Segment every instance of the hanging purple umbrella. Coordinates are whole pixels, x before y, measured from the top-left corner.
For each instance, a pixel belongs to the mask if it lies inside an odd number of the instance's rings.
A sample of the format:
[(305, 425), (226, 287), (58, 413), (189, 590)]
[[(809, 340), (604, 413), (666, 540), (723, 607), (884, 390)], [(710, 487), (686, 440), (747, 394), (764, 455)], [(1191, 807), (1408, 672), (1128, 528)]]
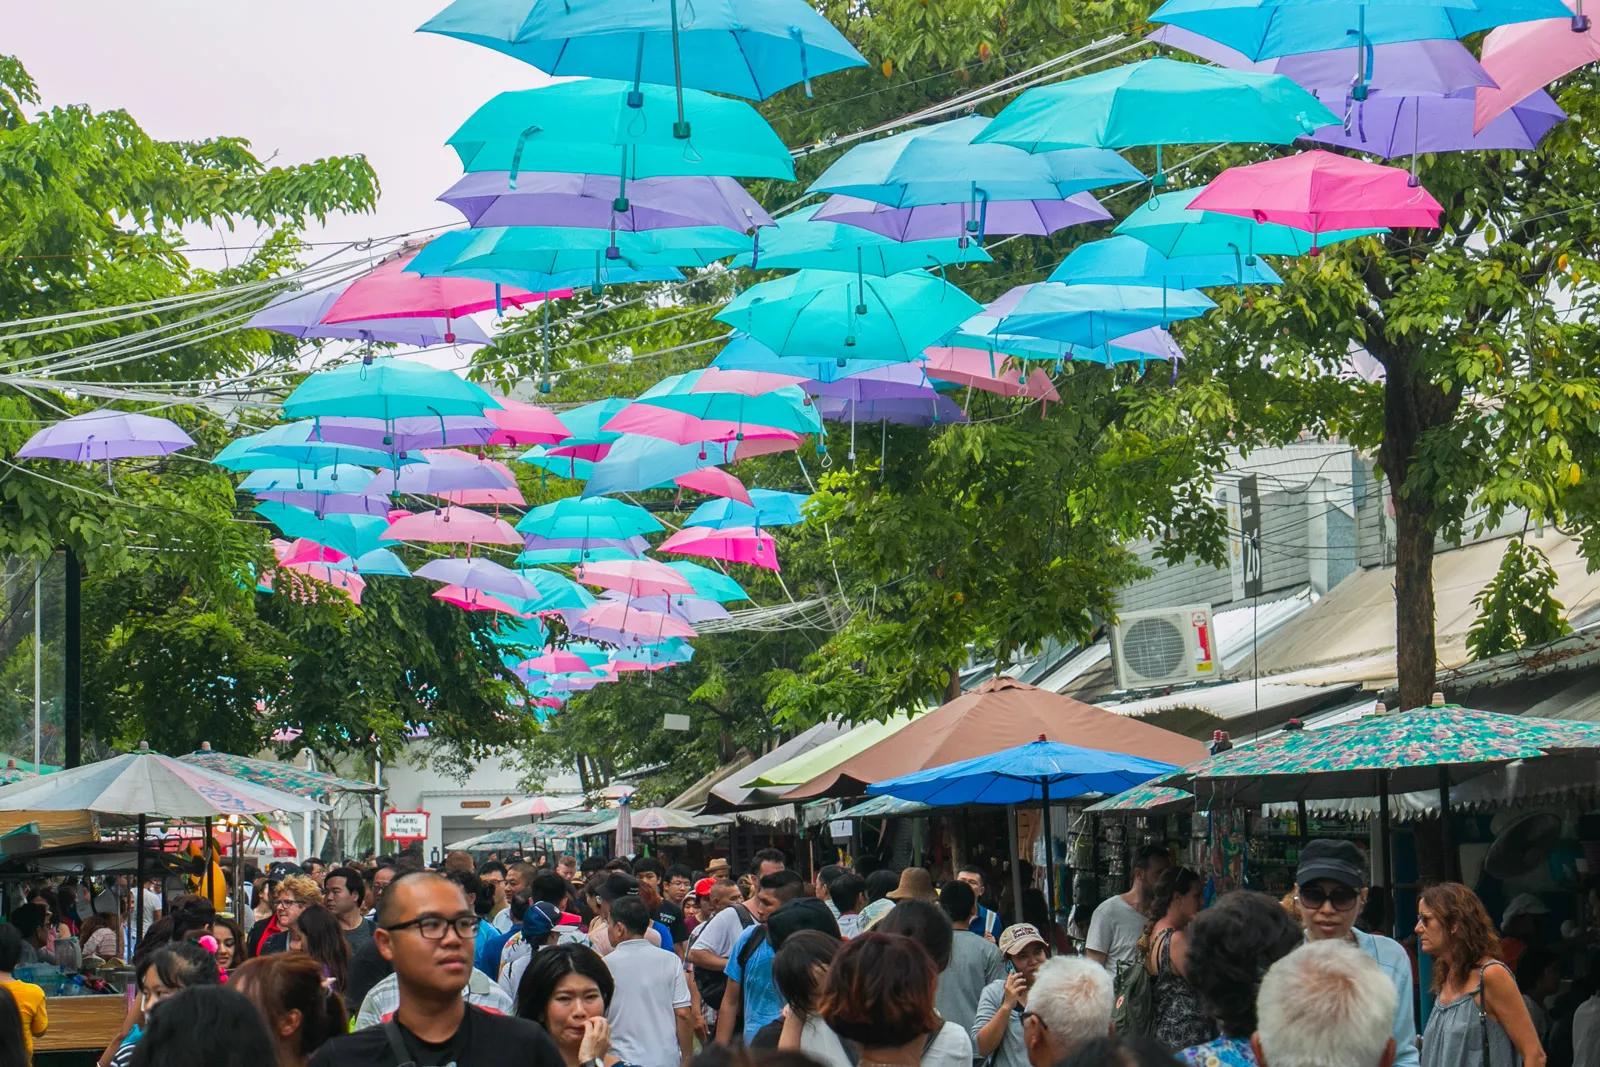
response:
[(713, 600), (687, 595), (662, 595), (629, 598), (626, 594), (612, 592), (603, 596), (601, 600), (628, 604), (631, 609), (670, 615), (692, 625), (705, 621), (726, 619), (730, 618), (730, 613), (720, 604)]
[(572, 173), (520, 172), (512, 189), (509, 171), (469, 172), (438, 199), (463, 213), (471, 227), (561, 226), (629, 232), (703, 226), (725, 227), (740, 233), (775, 223), (761, 205), (733, 178), (696, 176), (647, 178), (628, 182), (629, 211), (617, 214), (613, 208), (618, 186), (618, 177)]
[(942, 395), (937, 395), (930, 399), (893, 399), (857, 401), (823, 396), (817, 402), (819, 413), (823, 418), (833, 421), (890, 422), (899, 424), (927, 426), (937, 424), (965, 423), (968, 417), (952, 399)]
[(194, 446), (194, 441), (183, 430), (167, 419), (107, 409), (71, 417), (46, 427), (33, 435), (17, 453), (18, 458), (48, 458), (88, 464), (122, 458), (160, 456)]
[[(1443, 95), (1478, 87), (1495, 88), (1495, 82), (1469, 50), (1455, 40), (1425, 40), (1381, 44), (1371, 47), (1370, 69), (1364, 65), (1362, 79), (1369, 90), (1412, 95)], [(1327, 91), (1343, 96), (1357, 81), (1353, 49), (1313, 52), (1252, 61), (1239, 52), (1199, 34), (1169, 24), (1148, 35), (1147, 40), (1176, 48), (1230, 69), (1284, 75), (1319, 96)], [(1337, 113), (1344, 108), (1330, 104)]]
[(404, 318), (358, 321), (327, 324), (321, 321), (346, 288), (341, 285), (324, 291), (286, 294), (276, 298), (245, 323), (247, 327), (269, 330), (302, 339), (349, 340), (427, 346), (442, 344), (452, 337), (455, 344), (480, 345), (489, 343), (489, 337), (481, 327), (470, 318)]
[(899, 399), (919, 399), (930, 403), (935, 391), (924, 372), (924, 365), (920, 362), (900, 363), (827, 382), (813, 380), (802, 383), (801, 388), (811, 396), (854, 401), (869, 401)]
[[(1346, 124), (1320, 128), (1302, 139), (1352, 149), (1386, 158), (1424, 153), (1503, 149), (1530, 150), (1556, 125), (1567, 117), (1547, 91), (1539, 90), (1496, 117), (1480, 133), (1474, 133), (1476, 91), (1470, 89), (1444, 96), (1393, 94), (1386, 90), (1372, 92), (1368, 99), (1350, 103)], [(1331, 94), (1318, 93), (1321, 100), (1337, 112), (1346, 109), (1342, 91), (1335, 100)]]
[(493, 464), (461, 452), (426, 450), (426, 462), (403, 466), (398, 472), (390, 470), (380, 472), (366, 488), (366, 493), (439, 495), (466, 490), (485, 490), (506, 489), (516, 484)]
[(627, 539), (587, 538), (548, 538), (535, 535), (526, 535), (524, 551), (518, 556), (518, 563), (525, 565), (556, 563), (607, 562), (642, 558), (650, 546), (644, 537), (632, 537)]
[(321, 515), (334, 514), (352, 514), (385, 517), (393, 506), (386, 496), (373, 496), (364, 494), (328, 494), (304, 491), (288, 490), (258, 492), (253, 495), (259, 500), (275, 502)]
[(537, 600), (542, 596), (537, 586), (517, 573), (491, 560), (480, 558), (449, 558), (432, 560), (414, 571), (414, 576), (504, 597), (510, 597), (525, 600)]
[(498, 429), (490, 419), (469, 415), (436, 416), (424, 415), (403, 417), (390, 420), (340, 416), (324, 416), (317, 419), (317, 426), (310, 439), (367, 447), (387, 452), (408, 452), (420, 449), (462, 445), (485, 445)]
[[(975, 219), (971, 203), (949, 203), (899, 208), (845, 195), (831, 196), (813, 216), (815, 221), (828, 221), (858, 227), (900, 242), (968, 236), (967, 224)], [(1081, 192), (1060, 200), (992, 201), (983, 210), (983, 232), (987, 234), (1047, 236), (1072, 225), (1109, 220), (1110, 215), (1090, 193)]]

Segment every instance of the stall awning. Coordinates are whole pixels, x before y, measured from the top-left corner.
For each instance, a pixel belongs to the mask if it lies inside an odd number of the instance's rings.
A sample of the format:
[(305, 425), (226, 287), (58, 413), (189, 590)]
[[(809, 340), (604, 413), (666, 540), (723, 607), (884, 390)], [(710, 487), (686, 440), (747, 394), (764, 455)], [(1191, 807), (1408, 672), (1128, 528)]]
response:
[(771, 788), (796, 786), (843, 762), (901, 730), (924, 711), (900, 713), (884, 721), (863, 723), (809, 751), (748, 777), (739, 783), (741, 788)]
[[(769, 806), (781, 803), (781, 795), (788, 787), (747, 787), (738, 783), (730, 774), (721, 778), (711, 786), (700, 810), (706, 814), (719, 814)], [(829, 721), (812, 727), (749, 763), (741, 777), (748, 779), (810, 752), (847, 733), (850, 727), (845, 724)], [(689, 807), (675, 802), (671, 807)]]

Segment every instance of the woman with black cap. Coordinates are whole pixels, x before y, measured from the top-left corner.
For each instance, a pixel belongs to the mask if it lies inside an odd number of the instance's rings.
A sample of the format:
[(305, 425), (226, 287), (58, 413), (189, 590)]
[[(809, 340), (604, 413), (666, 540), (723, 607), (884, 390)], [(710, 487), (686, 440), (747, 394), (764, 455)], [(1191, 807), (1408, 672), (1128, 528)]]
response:
[(1352, 942), (1378, 964), (1395, 989), (1397, 1000), (1393, 1029), (1395, 1048), (1395, 1067), (1417, 1067), (1419, 1059), (1413, 1001), (1412, 972), (1409, 956), (1399, 943), (1385, 935), (1365, 933), (1355, 927), (1355, 921), (1365, 905), (1368, 897), (1367, 858), (1352, 841), (1316, 838), (1302, 847), (1296, 878), (1296, 903), (1308, 941), (1332, 940)]

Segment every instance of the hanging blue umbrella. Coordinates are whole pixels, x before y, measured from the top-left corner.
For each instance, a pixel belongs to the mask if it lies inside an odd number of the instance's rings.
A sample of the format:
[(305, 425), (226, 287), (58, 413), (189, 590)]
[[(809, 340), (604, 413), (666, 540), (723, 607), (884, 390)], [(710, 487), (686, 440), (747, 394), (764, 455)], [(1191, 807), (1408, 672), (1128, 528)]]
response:
[(1338, 242), (1387, 232), (1384, 228), (1348, 229), (1317, 234), (1274, 223), (1257, 222), (1247, 217), (1188, 209), (1190, 204), (1205, 187), (1159, 194), (1135, 209), (1116, 226), (1114, 233), (1135, 237), (1168, 257), (1222, 254), (1234, 255), (1242, 267), (1254, 266), (1259, 254), (1304, 255), (1316, 246), (1324, 248)]
[(620, 539), (594, 538), (552, 538), (532, 535), (525, 537), (525, 549), (515, 558), (518, 566), (530, 566), (546, 564), (569, 564), (583, 562), (606, 562), (641, 559), (650, 546), (643, 537)]
[(1072, 285), (1088, 284), (1162, 286), (1174, 289), (1194, 289), (1220, 285), (1281, 284), (1281, 279), (1267, 264), (1260, 262), (1247, 266), (1231, 255), (1184, 256), (1169, 258), (1142, 241), (1124, 234), (1080, 245), (1049, 275), (1048, 281)]
[(553, 274), (564, 270), (582, 270), (596, 255), (635, 268), (662, 266), (701, 267), (752, 248), (751, 236), (718, 226), (693, 226), (654, 230), (613, 232), (599, 228), (548, 226), (482, 227), (446, 233), (428, 244), (405, 269), (420, 274), (463, 274), (492, 270)]
[(516, 525), (517, 532), (548, 537), (583, 537), (626, 538), (641, 534), (660, 532), (664, 528), (646, 509), (607, 497), (580, 498), (568, 497), (530, 510)]
[(863, 358), (838, 359), (826, 358), (782, 357), (760, 342), (748, 336), (739, 335), (734, 337), (712, 361), (710, 365), (722, 370), (750, 370), (803, 376), (808, 380), (829, 382), (852, 375), (893, 365), (903, 361)]
[(369, 357), (308, 375), (283, 402), (283, 413), (291, 418), (322, 416), (343, 416), (387, 420), (410, 416), (482, 416), (485, 410), (500, 408), (499, 402), (479, 386), (455, 374), (418, 363), (394, 358), (374, 359)]
[(594, 465), (583, 493), (584, 498), (598, 497), (611, 493), (648, 489), (671, 484), (675, 477), (707, 467), (720, 466), (733, 460), (737, 444), (730, 442), (701, 442), (682, 445), (660, 439), (630, 434), (622, 437), (605, 457)]
[(347, 463), (313, 469), (259, 469), (252, 472), (241, 482), (240, 489), (251, 492), (305, 492), (325, 494), (361, 494), (375, 478), (374, 472)]
[(683, 525), (718, 528), (735, 527), (774, 527), (798, 524), (805, 521), (801, 509), (808, 496), (801, 494), (754, 488), (749, 490), (751, 505), (725, 498), (707, 500), (694, 510)]
[(1038, 336), (1082, 346), (1098, 346), (1129, 333), (1178, 320), (1197, 317), (1216, 306), (1206, 295), (1194, 290), (1167, 290), (1149, 286), (1067, 285), (1046, 282), (1029, 287), (1010, 314), (999, 320), (999, 332)]
[(759, 249), (733, 258), (729, 266), (781, 270), (813, 268), (887, 276), (914, 269), (938, 269), (942, 266), (993, 262), (992, 257), (978, 244), (952, 236), (923, 240), (901, 241), (851, 225), (813, 218), (823, 205), (811, 205), (781, 218), (775, 227), (761, 234)]
[(693, 586), (697, 595), (724, 603), (751, 599), (738, 581), (720, 571), (687, 561), (670, 561), (667, 565), (682, 574)]
[(288, 537), (305, 538), (352, 556), (360, 556), (383, 547), (381, 537), (389, 528), (388, 518), (356, 514), (318, 514), (275, 502), (263, 502), (252, 509), (274, 524)]
[(307, 420), (278, 424), (264, 431), (239, 438), (229, 443), (211, 462), (230, 471), (293, 467), (317, 468), (338, 464), (348, 464), (392, 467), (395, 463), (412, 464), (421, 461), (410, 457), (401, 459), (381, 450), (326, 441), (318, 437), (316, 420)]
[(596, 599), (584, 587), (562, 574), (538, 568), (524, 568), (519, 571), (520, 576), (533, 587), (537, 595), (522, 601), (519, 606), (524, 606), (524, 610), (536, 611), (581, 610), (594, 605)]

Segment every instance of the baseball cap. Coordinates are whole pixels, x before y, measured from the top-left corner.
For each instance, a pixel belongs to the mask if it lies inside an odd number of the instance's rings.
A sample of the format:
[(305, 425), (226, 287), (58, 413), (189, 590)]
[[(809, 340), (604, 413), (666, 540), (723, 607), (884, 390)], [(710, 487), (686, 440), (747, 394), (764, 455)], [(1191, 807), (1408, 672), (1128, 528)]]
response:
[(1000, 935), (998, 946), (1002, 955), (1008, 957), (1031, 944), (1048, 945), (1035, 926), (1028, 923), (1018, 923), (1004, 929)]
[(1516, 918), (1523, 915), (1541, 916), (1550, 914), (1550, 909), (1536, 895), (1529, 893), (1522, 893), (1513, 898), (1504, 911), (1501, 924), (1502, 928), (1508, 925)]
[(635, 896), (639, 894), (640, 885), (637, 879), (632, 876), (619, 872), (612, 872), (599, 886), (597, 892), (600, 899), (608, 904), (625, 896)]
[(541, 940), (559, 925), (561, 914), (553, 905), (545, 901), (536, 901), (530, 905), (524, 916), (523, 923), (524, 938)]
[(715, 878), (709, 877), (705, 877), (696, 882), (693, 887), (694, 896), (698, 899), (704, 899), (710, 896), (717, 882)]
[(1334, 881), (1350, 888), (1359, 890), (1368, 884), (1366, 857), (1352, 841), (1333, 839), (1314, 839), (1300, 849), (1299, 864), (1296, 874), (1296, 885), (1303, 885), (1323, 879)]

